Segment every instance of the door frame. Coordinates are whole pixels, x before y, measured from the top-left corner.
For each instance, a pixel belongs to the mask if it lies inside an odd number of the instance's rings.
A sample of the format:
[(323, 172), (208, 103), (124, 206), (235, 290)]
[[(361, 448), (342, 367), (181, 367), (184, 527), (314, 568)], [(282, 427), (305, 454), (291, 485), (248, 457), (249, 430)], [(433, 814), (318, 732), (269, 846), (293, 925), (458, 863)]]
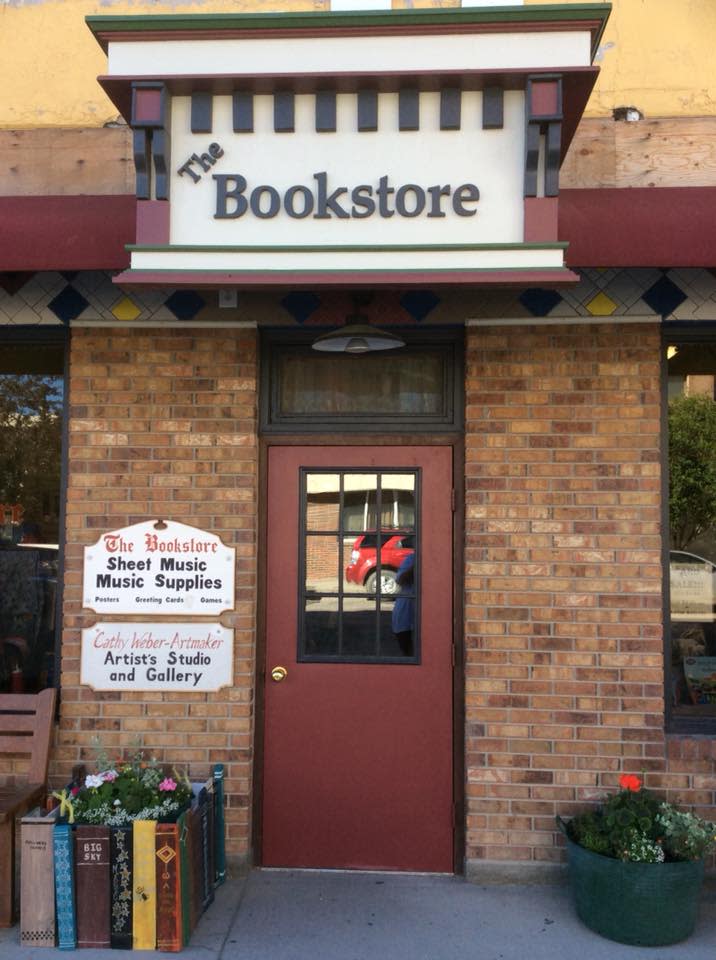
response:
[(251, 854), (253, 864), (261, 865), (263, 830), (262, 819), (265, 699), (264, 693), (267, 647), (266, 628), (268, 535), (267, 531), (268, 449), (275, 446), (321, 446), (346, 447), (407, 446), (418, 447), (439, 446), (451, 448), (453, 465), (453, 681), (453, 872), (463, 875), (465, 858), (465, 738), (464, 603), (463, 585), (464, 569), (464, 494), (465, 479), (464, 434), (367, 435), (363, 434), (341, 435), (294, 434), (281, 436), (263, 436), (259, 440), (258, 487), (258, 565), (255, 669)]

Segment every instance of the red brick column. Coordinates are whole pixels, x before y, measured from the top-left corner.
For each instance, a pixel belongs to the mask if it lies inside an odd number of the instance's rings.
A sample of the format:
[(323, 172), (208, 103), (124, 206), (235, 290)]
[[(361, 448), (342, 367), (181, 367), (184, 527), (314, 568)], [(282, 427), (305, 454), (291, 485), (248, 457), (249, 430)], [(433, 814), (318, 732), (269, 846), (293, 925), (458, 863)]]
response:
[(663, 727), (663, 664), (661, 590), (660, 342), (657, 324), (578, 325), (470, 328), (468, 338), (466, 396), (466, 566), (467, 854), (469, 870), (479, 872), (484, 861), (552, 862), (562, 859), (554, 819), (556, 813), (568, 814), (616, 784), (620, 771), (651, 771), (649, 785), (679, 789), (697, 786), (691, 777), (667, 773)]
[[(214, 762), (226, 763), (228, 855), (237, 858), (248, 856), (252, 763), (255, 627), (257, 491), (256, 352), (255, 332), (240, 329), (74, 329), (70, 349), (69, 399), (70, 403), (64, 610), (61, 671), (62, 697), (60, 726), (52, 780), (66, 783), (72, 765), (81, 759), (93, 764), (97, 737), (108, 752), (142, 750), (164, 762), (187, 766), (194, 777), (205, 776)], [(96, 692), (80, 683), (80, 630), (100, 618), (82, 610), (81, 593), (83, 546), (95, 541), (103, 531), (156, 517), (175, 520), (211, 531), (237, 550), (236, 611), (221, 617), (223, 624), (235, 629), (234, 686), (216, 694), (196, 693)]]

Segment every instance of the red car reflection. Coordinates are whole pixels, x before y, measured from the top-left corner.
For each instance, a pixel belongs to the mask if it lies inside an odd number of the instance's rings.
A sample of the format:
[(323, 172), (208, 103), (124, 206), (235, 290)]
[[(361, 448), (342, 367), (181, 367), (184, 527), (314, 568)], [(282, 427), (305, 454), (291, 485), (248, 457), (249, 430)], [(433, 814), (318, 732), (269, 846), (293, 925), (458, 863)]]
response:
[[(353, 544), (350, 564), (346, 567), (345, 576), (347, 581), (363, 586), (366, 591), (372, 594), (376, 592), (377, 570), (377, 533), (368, 533), (358, 537)], [(414, 551), (414, 535), (384, 532), (380, 534), (381, 544), (380, 558), (381, 562), (381, 594), (394, 595), (399, 591), (395, 578), (396, 572), (404, 558)]]

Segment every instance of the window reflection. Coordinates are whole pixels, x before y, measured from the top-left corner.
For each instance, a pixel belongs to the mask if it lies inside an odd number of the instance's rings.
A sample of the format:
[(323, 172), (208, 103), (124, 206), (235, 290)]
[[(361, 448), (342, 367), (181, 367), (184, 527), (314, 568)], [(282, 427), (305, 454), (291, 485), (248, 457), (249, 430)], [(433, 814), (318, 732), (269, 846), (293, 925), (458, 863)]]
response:
[[(416, 517), (417, 473), (390, 471), (367, 473), (346, 471), (339, 473), (307, 472), (304, 485), (306, 530), (302, 540), (302, 568), (304, 572), (303, 627), (298, 655), (306, 658), (392, 661), (417, 658), (416, 609)], [(330, 515), (324, 508), (328, 498), (332, 507)], [(329, 516), (336, 519), (335, 528), (330, 527)]]
[(63, 347), (3, 344), (0, 361), (0, 691), (34, 691), (55, 683), (54, 665), (58, 560), (63, 382)]
[(716, 347), (711, 343), (684, 342), (670, 345), (667, 350), (669, 381), (669, 500), (670, 534), (669, 577), (670, 583), (671, 695), (676, 714), (716, 715), (716, 407), (714, 388), (716, 377)]

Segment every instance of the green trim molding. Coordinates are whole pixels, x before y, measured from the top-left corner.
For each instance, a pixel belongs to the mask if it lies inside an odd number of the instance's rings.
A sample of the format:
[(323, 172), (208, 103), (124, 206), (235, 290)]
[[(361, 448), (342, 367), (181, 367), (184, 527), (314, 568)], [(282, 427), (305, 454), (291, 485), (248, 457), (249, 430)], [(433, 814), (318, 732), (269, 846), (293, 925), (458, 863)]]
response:
[(125, 249), (131, 252), (188, 253), (219, 253), (223, 252), (244, 253), (266, 252), (293, 253), (315, 252), (320, 253), (385, 252), (419, 252), (513, 250), (568, 249), (569, 243), (564, 241), (549, 242), (464, 244), (402, 245), (262, 245), (255, 246), (227, 245), (140, 245), (126, 244)]
[(127, 39), (126, 34), (187, 33), (195, 34), (225, 32), (294, 32), (317, 36), (324, 31), (331, 33), (337, 30), (363, 28), (368, 32), (392, 31), (400, 27), (439, 32), (442, 27), (465, 28), (504, 23), (517, 32), (522, 24), (559, 22), (564, 23), (588, 23), (592, 32), (592, 58), (596, 53), (613, 4), (605, 2), (577, 3), (552, 3), (517, 7), (463, 8), (406, 10), (333, 12), (220, 14), (90, 15), (84, 19), (104, 50), (113, 33), (119, 39)]

